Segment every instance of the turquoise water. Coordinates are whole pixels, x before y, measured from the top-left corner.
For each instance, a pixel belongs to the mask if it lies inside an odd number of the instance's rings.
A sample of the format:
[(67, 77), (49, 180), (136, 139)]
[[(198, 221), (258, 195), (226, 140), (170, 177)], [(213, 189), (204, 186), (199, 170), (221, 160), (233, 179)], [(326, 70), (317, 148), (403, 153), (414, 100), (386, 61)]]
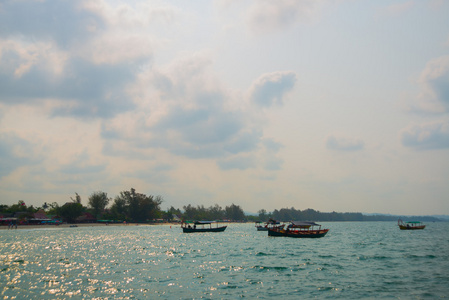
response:
[(263, 298), (282, 297), (286, 299), (334, 298), (355, 299), (365, 298), (430, 299), (449, 298), (449, 223), (430, 223), (423, 231), (400, 231), (394, 222), (343, 222), (339, 223), (322, 223), (323, 227), (330, 228), (329, 234), (322, 239), (296, 239), (280, 237), (268, 237), (266, 232), (257, 232), (253, 224), (230, 224), (224, 233), (200, 233), (184, 234), (179, 226), (118, 226), (6, 230), (0, 230), (0, 286), (2, 299), (107, 299), (181, 299), (204, 298), (208, 299)]

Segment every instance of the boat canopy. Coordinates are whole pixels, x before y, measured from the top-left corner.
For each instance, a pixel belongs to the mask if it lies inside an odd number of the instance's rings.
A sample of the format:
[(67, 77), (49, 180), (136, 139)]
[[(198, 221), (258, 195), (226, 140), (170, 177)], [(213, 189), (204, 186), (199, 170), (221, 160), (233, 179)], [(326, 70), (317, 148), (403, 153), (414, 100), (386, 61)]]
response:
[(216, 221), (195, 221), (194, 224), (209, 224), (216, 223)]
[(290, 227), (304, 228), (308, 228), (312, 226), (320, 226), (320, 225), (314, 222), (304, 221), (292, 221)]

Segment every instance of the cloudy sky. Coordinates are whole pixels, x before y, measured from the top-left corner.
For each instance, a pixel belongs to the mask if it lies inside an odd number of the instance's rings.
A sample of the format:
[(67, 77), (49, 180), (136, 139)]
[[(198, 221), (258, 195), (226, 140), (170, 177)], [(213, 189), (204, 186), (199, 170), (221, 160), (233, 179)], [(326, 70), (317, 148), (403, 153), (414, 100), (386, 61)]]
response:
[(405, 214), (449, 214), (449, 1), (259, 0), (138, 1), (94, 0), (1, 0), (0, 6), (0, 203), (11, 205), (23, 199), (28, 205), (41, 206), (44, 202), (64, 204), (77, 192), (86, 206), (90, 193), (104, 190), (111, 198), (132, 187), (144, 194), (160, 195), (164, 198), (163, 209), (191, 204), (204, 206), (239, 204), (247, 213), (291, 207), (324, 211)]

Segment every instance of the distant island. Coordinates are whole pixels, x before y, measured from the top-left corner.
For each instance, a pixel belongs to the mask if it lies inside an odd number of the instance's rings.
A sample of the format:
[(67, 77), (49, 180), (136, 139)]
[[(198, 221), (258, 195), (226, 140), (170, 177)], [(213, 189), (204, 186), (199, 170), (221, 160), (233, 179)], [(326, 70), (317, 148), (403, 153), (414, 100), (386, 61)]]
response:
[(268, 213), (263, 210), (259, 211), (259, 216), (253, 216), (253, 218), (258, 218), (264, 220), (270, 218), (281, 221), (300, 220), (327, 221), (397, 221), (398, 219), (419, 221), (424, 222), (436, 222), (449, 221), (449, 216), (441, 216), (437, 217), (433, 216), (410, 216), (400, 215), (378, 214), (365, 214), (358, 212), (322, 212), (314, 210), (314, 209), (298, 210), (294, 208), (284, 208)]

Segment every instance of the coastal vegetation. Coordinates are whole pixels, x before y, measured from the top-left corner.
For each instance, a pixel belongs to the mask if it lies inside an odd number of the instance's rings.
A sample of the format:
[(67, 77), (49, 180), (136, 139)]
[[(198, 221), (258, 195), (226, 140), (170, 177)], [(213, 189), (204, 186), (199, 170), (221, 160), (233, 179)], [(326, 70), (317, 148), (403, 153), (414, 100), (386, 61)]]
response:
[[(21, 222), (26, 222), (30, 220), (39, 220), (39, 218), (54, 219), (64, 222), (72, 223), (81, 222), (136, 222), (140, 223), (155, 222), (169, 222), (185, 220), (216, 220), (262, 222), (272, 219), (281, 221), (302, 220), (327, 221), (396, 221), (398, 217), (407, 218), (403, 216), (387, 215), (367, 215), (357, 212), (321, 212), (310, 208), (303, 210), (293, 208), (283, 208), (268, 212), (264, 209), (260, 209), (257, 214), (245, 214), (242, 208), (234, 203), (223, 208), (217, 204), (207, 207), (200, 205), (195, 206), (190, 204), (186, 205), (181, 208), (176, 208), (172, 206), (166, 210), (162, 210), (163, 197), (138, 193), (132, 188), (121, 192), (113, 199), (108, 197), (107, 193), (102, 191), (93, 192), (88, 198), (87, 206), (83, 206), (81, 197), (75, 192), (75, 198), (70, 197), (70, 201), (61, 206), (56, 201), (50, 204), (44, 203), (41, 207), (27, 206), (22, 199), (17, 204), (9, 205), (0, 204), (0, 219), (13, 218)], [(427, 216), (415, 216), (415, 220), (431, 222), (440, 220), (434, 217)]]

